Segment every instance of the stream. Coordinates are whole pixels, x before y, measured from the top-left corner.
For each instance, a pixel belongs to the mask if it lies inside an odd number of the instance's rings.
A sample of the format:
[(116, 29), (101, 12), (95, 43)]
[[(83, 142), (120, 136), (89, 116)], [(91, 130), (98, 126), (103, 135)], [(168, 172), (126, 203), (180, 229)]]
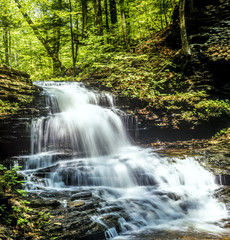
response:
[[(111, 94), (87, 89), (82, 83), (42, 82), (34, 83), (43, 89), (43, 94), (46, 100), (46, 107), (47, 114), (42, 116), (33, 118), (30, 127), (30, 154), (18, 156), (17, 161), (23, 162), (23, 168), (20, 172), (26, 178), (25, 190), (31, 194), (47, 199), (57, 199), (60, 203), (63, 212), (68, 210), (71, 206), (75, 207), (92, 202), (86, 197), (90, 195), (97, 204), (93, 211), (82, 209), (80, 213), (86, 212), (90, 222), (101, 227), (103, 235), (83, 239), (151, 239), (155, 232), (168, 232), (173, 231), (207, 233), (217, 236), (228, 233), (226, 229), (222, 227), (222, 220), (229, 217), (225, 204), (218, 201), (213, 195), (219, 187), (215, 182), (215, 178), (213, 174), (203, 168), (193, 157), (182, 158), (160, 156), (153, 149), (137, 145), (135, 141), (138, 137), (138, 125), (135, 117), (127, 114), (116, 105), (115, 99)], [(72, 239), (80, 239), (73, 235)]]

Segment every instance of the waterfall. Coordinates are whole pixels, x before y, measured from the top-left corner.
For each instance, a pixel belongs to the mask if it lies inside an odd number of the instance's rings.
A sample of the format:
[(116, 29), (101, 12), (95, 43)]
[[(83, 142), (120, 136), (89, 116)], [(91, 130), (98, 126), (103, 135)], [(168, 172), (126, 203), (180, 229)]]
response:
[[(123, 234), (147, 228), (154, 229), (179, 230), (195, 229), (216, 232), (220, 232), (221, 228), (214, 224), (227, 217), (227, 212), (225, 206), (212, 196), (218, 187), (215, 183), (213, 175), (202, 167), (192, 158), (179, 159), (161, 157), (149, 148), (145, 148), (134, 145), (127, 129), (135, 127), (134, 121), (116, 106), (112, 95), (88, 90), (80, 83), (69, 83), (37, 82), (36, 84), (43, 88), (47, 101), (48, 116), (33, 119), (31, 126), (31, 155), (27, 157), (23, 173), (27, 178), (26, 187), (28, 191), (43, 191), (47, 189), (91, 189), (95, 195), (105, 200), (108, 205), (121, 207), (126, 217), (118, 214), (120, 227)], [(105, 234), (107, 239), (115, 238), (117, 234), (116, 229), (109, 227)]]

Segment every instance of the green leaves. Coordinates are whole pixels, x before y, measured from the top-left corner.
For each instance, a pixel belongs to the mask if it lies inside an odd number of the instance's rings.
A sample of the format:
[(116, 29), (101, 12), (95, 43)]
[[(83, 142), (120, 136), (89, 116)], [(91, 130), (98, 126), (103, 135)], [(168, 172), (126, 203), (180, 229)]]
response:
[[(93, 66), (98, 57), (97, 54), (103, 55), (107, 51), (121, 51), (128, 50), (139, 43), (145, 38), (154, 32), (159, 30), (166, 26), (170, 21), (171, 16), (175, 1), (171, 0), (148, 0), (142, 1), (138, 0), (130, 1), (125, 0), (120, 2), (114, 2), (117, 16), (117, 22), (115, 25), (111, 24), (111, 14), (102, 1), (101, 4), (102, 18), (101, 27), (103, 30), (103, 36), (97, 36), (98, 25), (95, 21), (96, 17), (94, 1), (82, 1), (78, 2), (71, 0), (57, 0), (53, 1), (43, 0), (17, 0), (18, 9), (14, 2), (9, 0), (0, 0), (0, 6), (2, 10), (0, 14), (0, 21), (3, 28), (10, 29), (11, 37), (8, 37), (8, 46), (2, 44), (3, 49), (8, 47), (8, 53), (10, 61), (6, 61), (13, 67), (29, 73), (34, 80), (48, 78), (53, 74), (52, 69), (60, 67), (62, 71), (54, 70), (58, 73), (63, 74), (64, 66), (68, 68), (76, 65), (79, 66), (90, 64)], [(4, 41), (0, 38), (0, 43)], [(73, 46), (74, 44), (75, 50), (73, 51)], [(4, 55), (4, 50), (1, 54)]]
[(4, 192), (4, 193), (12, 191), (12, 187), (19, 185), (17, 184), (21, 184), (25, 181), (20, 180), (17, 172), (20, 168), (17, 166), (13, 167), (11, 170), (7, 170), (4, 166), (0, 164), (0, 191)]
[(20, 178), (17, 172), (21, 167), (16, 166), (9, 170), (7, 168), (0, 164), (0, 196), (1, 200), (0, 211), (0, 223), (13, 227), (15, 232), (19, 231), (24, 234), (30, 232), (34, 232), (34, 229), (38, 228), (40, 229), (44, 227), (48, 221), (50, 216), (49, 213), (38, 212), (34, 212), (34, 210), (29, 206), (30, 202), (20, 197), (26, 195), (25, 191), (17, 187), (25, 182), (20, 179)]

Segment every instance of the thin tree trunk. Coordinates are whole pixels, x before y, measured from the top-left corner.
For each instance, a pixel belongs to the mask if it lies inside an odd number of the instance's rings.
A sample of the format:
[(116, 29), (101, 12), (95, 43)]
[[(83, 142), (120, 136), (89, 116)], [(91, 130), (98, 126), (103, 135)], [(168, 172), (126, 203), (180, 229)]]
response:
[(182, 52), (187, 56), (191, 55), (191, 52), (188, 42), (186, 29), (185, 16), (185, 0), (180, 0), (179, 5), (179, 12), (180, 28), (180, 32), (182, 48)]
[(18, 66), (18, 55), (17, 51), (14, 55), (15, 65), (16, 66)]
[(102, 0), (94, 0), (94, 7), (95, 21), (95, 25), (97, 28), (97, 35), (102, 36), (103, 34), (103, 29), (102, 16), (101, 1)]
[(107, 36), (106, 34), (106, 41), (108, 45), (111, 41), (109, 33), (110, 33), (109, 18), (108, 8), (108, 4), (107, 0), (104, 0), (104, 4), (105, 18), (105, 24)]
[(55, 51), (53, 51), (52, 55), (51, 59), (52, 58), (53, 65), (53, 69), (54, 73), (58, 73), (60, 69), (61, 65), (60, 66), (61, 62), (59, 58), (59, 53)]
[(104, 7), (105, 11), (106, 23), (106, 29), (108, 33), (109, 31), (109, 25), (108, 12), (108, 5), (107, 0), (104, 0)]
[(193, 0), (188, 0), (188, 2), (189, 10), (190, 14), (195, 12), (194, 4)]
[(114, 0), (109, 0), (110, 6), (110, 10), (111, 22), (112, 24), (116, 24), (117, 22), (117, 14), (116, 1)]
[(124, 39), (125, 44), (129, 49), (129, 45), (127, 33), (126, 18), (125, 10), (124, 1), (125, 0), (120, 0), (121, 11), (122, 27)]
[(74, 67), (76, 62), (75, 59), (74, 43), (74, 39), (73, 26), (72, 10), (72, 7), (71, 0), (69, 0), (70, 14), (70, 23), (71, 39), (71, 45), (72, 55), (72, 59), (73, 67)]
[(2, 50), (0, 45), (0, 64), (2, 61), (2, 51), (1, 53)]
[(11, 39), (11, 35), (10, 31), (8, 32), (9, 36), (9, 59), (11, 69), (12, 67), (12, 46), (11, 48), (12, 44)]
[[(52, 51), (55, 56), (55, 59), (59, 59), (59, 62), (61, 62), (59, 58), (60, 45), (61, 31), (61, 21), (60, 17), (56, 15), (56, 12), (54, 15), (53, 32), (54, 39), (53, 43), (51, 47)], [(57, 62), (52, 65), (56, 68), (53, 68), (54, 73), (59, 73), (60, 71), (59, 63)], [(61, 10), (62, 8), (62, 0), (58, 0), (58, 10)]]
[(5, 51), (5, 64), (9, 66), (9, 43), (8, 34), (8, 30), (5, 28), (4, 27), (3, 39)]
[(83, 0), (81, 1), (82, 7), (82, 39), (83, 39), (85, 35), (85, 31), (87, 24), (87, 0)]
[(74, 35), (75, 51), (74, 57), (75, 56), (73, 63), (74, 68), (76, 65), (77, 58), (79, 45), (79, 41), (78, 37), (79, 38), (78, 34), (79, 30), (78, 15), (77, 13), (76, 24), (76, 33)]

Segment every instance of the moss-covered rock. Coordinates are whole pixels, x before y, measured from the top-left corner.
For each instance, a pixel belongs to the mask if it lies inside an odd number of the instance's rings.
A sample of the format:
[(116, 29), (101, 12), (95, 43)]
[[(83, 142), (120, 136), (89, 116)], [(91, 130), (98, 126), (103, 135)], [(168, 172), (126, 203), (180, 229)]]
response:
[(21, 109), (26, 107), (29, 103), (31, 103), (33, 99), (33, 95), (36, 89), (30, 80), (30, 76), (27, 74), (23, 72), (12, 69), (4, 65), (0, 64), (0, 117), (2, 118), (7, 116), (8, 115), (13, 114), (17, 112)]

